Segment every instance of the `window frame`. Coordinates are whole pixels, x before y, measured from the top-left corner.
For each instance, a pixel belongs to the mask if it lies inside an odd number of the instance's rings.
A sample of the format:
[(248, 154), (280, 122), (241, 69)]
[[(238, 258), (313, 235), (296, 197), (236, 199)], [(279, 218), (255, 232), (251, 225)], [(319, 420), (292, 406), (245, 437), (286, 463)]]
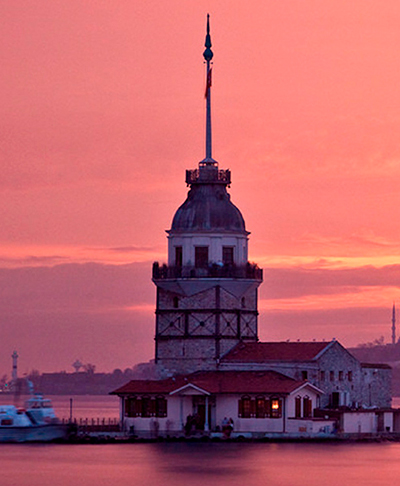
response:
[(231, 266), (234, 265), (235, 261), (234, 252), (235, 254), (235, 247), (233, 246), (223, 246), (222, 249), (222, 260), (223, 264), (227, 266)]
[(312, 399), (307, 395), (303, 397), (303, 417), (306, 418), (312, 418)]
[(205, 245), (198, 245), (200, 246), (195, 246), (195, 268), (208, 268), (209, 264), (209, 247)]
[(180, 245), (176, 246), (175, 247), (175, 267), (181, 268), (183, 265), (183, 247)]
[(251, 418), (252, 416), (252, 400), (250, 396), (248, 395), (243, 395), (239, 400), (239, 412), (238, 416), (242, 418)]
[(295, 397), (295, 418), (301, 418), (302, 416), (302, 397), (299, 395)]
[[(275, 396), (270, 398), (270, 417), (276, 419), (283, 417), (282, 416), (282, 399), (279, 397), (275, 397)], [(277, 401), (278, 407), (278, 408), (273, 407)]]

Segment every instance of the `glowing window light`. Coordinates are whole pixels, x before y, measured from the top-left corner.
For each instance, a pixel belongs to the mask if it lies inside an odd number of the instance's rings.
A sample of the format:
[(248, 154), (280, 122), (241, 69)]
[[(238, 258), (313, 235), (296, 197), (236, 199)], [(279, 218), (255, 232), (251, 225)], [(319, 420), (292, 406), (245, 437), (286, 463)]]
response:
[(279, 400), (273, 400), (272, 403), (272, 409), (275, 410), (279, 410)]

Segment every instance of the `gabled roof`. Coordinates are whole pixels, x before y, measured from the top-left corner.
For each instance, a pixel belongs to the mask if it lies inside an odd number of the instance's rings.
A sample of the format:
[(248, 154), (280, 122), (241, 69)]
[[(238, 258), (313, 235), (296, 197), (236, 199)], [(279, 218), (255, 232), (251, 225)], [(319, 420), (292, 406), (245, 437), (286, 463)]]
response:
[(187, 375), (182, 375), (167, 379), (154, 381), (148, 380), (133, 380), (111, 393), (117, 395), (144, 394), (150, 393), (155, 394), (160, 393), (165, 394), (169, 394), (185, 388), (189, 384), (206, 392), (214, 394), (224, 394), (235, 393), (246, 394), (250, 393), (271, 394), (288, 394), (302, 386), (306, 382), (298, 381), (274, 371), (206, 371), (204, 372), (198, 372)]
[(278, 361), (311, 361), (316, 358), (336, 341), (330, 342), (268, 342), (246, 343), (240, 343), (237, 345), (223, 357), (222, 362), (254, 362), (256, 363)]

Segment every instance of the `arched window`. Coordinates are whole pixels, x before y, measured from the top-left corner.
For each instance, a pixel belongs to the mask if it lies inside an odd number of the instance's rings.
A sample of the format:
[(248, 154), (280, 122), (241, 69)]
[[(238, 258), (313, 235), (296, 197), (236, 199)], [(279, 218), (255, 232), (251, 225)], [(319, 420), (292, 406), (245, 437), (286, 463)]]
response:
[(167, 401), (164, 396), (157, 396), (155, 402), (155, 416), (158, 417), (166, 417), (167, 415)]
[(154, 409), (155, 401), (150, 399), (152, 398), (147, 396), (143, 396), (141, 400), (142, 404), (141, 416), (144, 417), (149, 417), (153, 416), (155, 411)]
[(255, 403), (256, 402), (255, 406), (256, 410), (255, 409), (256, 418), (265, 418), (267, 415), (267, 403), (264, 397), (256, 397)]
[(244, 418), (250, 418), (254, 413), (253, 408), (255, 404), (254, 400), (252, 401), (250, 397), (251, 396), (243, 396), (239, 401), (239, 407), (238, 416)]
[(303, 399), (303, 414), (304, 418), (310, 418), (312, 415), (312, 400), (307, 396), (306, 395)]
[(297, 396), (295, 399), (295, 416), (296, 418), (300, 418), (301, 416), (301, 405), (302, 399), (301, 401), (301, 396)]

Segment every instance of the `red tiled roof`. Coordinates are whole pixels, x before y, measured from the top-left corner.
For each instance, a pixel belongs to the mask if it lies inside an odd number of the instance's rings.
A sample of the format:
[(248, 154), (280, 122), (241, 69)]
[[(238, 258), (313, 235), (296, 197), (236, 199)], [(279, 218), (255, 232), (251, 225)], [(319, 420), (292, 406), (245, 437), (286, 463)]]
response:
[(171, 378), (156, 381), (146, 380), (133, 380), (111, 393), (117, 395), (153, 393), (170, 393), (189, 384), (192, 384), (210, 393), (267, 393), (271, 394), (276, 393), (287, 394), (294, 390), (303, 384), (303, 382), (295, 380), (273, 371), (205, 371), (186, 375), (182, 375)]
[(286, 361), (310, 361), (313, 359), (331, 343), (325, 342), (260, 342), (256, 343), (240, 343), (225, 355), (222, 362), (251, 362)]

